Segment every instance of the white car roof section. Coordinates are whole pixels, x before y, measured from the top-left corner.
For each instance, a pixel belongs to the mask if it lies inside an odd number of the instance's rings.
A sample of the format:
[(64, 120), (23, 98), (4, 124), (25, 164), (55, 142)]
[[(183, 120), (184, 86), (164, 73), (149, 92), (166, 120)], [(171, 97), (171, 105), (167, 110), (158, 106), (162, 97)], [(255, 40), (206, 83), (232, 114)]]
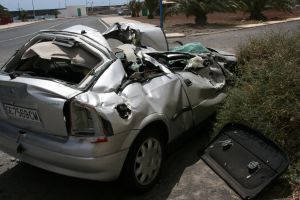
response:
[(101, 44), (110, 50), (111, 50), (111, 48), (108, 43), (106, 39), (103, 36), (98, 30), (91, 28), (87, 26), (81, 25), (77, 25), (73, 26), (63, 30), (64, 31), (80, 34), (83, 34), (81, 33), (85, 32), (84, 35), (85, 35), (92, 39)]
[[(152, 25), (140, 23), (139, 24), (129, 23), (115, 23), (115, 24), (111, 26), (108, 30), (103, 33), (103, 36), (108, 39), (108, 38), (123, 39), (128, 40), (132, 40), (133, 43), (137, 41), (138, 40), (139, 41), (141, 46), (148, 47), (150, 47), (158, 51), (168, 51), (168, 43), (166, 39), (165, 35), (161, 28)], [(131, 30), (133, 30), (137, 32), (135, 33), (131, 32)], [(115, 34), (115, 33), (119, 32), (119, 34)], [(123, 41), (121, 42), (128, 43), (124, 41)]]

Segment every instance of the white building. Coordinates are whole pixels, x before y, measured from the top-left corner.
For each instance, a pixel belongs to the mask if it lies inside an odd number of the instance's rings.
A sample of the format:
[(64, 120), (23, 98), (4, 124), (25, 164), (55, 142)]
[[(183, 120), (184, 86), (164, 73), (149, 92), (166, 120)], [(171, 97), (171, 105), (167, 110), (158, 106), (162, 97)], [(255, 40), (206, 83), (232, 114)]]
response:
[(76, 17), (87, 16), (86, 7), (85, 5), (76, 5), (74, 6), (68, 6), (64, 9), (59, 10), (60, 15), (59, 13), (58, 17), (64, 17), (62, 18), (71, 17)]

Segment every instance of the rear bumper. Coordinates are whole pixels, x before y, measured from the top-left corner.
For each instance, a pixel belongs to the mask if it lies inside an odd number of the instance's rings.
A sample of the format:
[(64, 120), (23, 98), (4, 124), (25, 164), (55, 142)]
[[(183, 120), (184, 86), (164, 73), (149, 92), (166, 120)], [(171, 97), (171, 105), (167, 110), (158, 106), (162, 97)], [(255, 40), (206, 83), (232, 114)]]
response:
[[(113, 153), (109, 153), (105, 154), (105, 152), (101, 151), (101, 144), (93, 145), (89, 144), (85, 144), (80, 139), (76, 145), (76, 140), (66, 141), (51, 141), (45, 138), (35, 138), (36, 136), (28, 133), (19, 140), (17, 139), (19, 135), (17, 129), (8, 125), (0, 124), (0, 149), (9, 154), (27, 163), (41, 168), (46, 170), (65, 175), (79, 178), (103, 181), (109, 181), (117, 179), (120, 174), (122, 167), (128, 152), (128, 149), (119, 150)], [(71, 155), (70, 152), (74, 146), (82, 149), (82, 151), (86, 151), (85, 156), (83, 152), (79, 155)], [(24, 150), (22, 153), (17, 153), (17, 149), (20, 144)], [(115, 145), (116, 142), (111, 141), (111, 145)], [(40, 143), (35, 144), (36, 140)], [(110, 148), (104, 147), (108, 149)]]

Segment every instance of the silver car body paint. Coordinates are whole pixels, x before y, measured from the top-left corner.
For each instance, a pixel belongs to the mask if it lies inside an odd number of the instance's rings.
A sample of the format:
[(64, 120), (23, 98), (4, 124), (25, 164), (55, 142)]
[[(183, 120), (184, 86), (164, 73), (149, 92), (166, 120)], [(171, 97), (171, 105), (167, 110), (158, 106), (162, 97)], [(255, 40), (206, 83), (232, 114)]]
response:
[[(90, 71), (80, 83), (73, 85), (55, 79), (14, 74), (13, 67), (17, 58), (22, 56), (22, 49), (5, 65), (0, 74), (0, 149), (25, 162), (60, 174), (89, 179), (107, 181), (116, 179), (120, 173), (130, 147), (141, 130), (150, 124), (158, 121), (164, 123), (167, 129), (168, 143), (212, 114), (217, 106), (225, 97), (225, 79), (222, 68), (214, 63), (198, 71), (173, 70), (157, 58), (161, 53), (151, 55), (155, 48), (166, 51), (167, 47), (163, 32), (155, 27), (147, 27), (129, 24), (120, 26), (125, 29), (130, 28), (144, 34), (141, 41), (143, 45), (147, 44), (150, 48), (136, 47), (136, 58), (146, 65), (151, 65), (151, 70), (142, 72), (141, 68), (129, 76), (127, 66), (113, 55), (112, 49), (102, 35), (95, 30), (84, 26), (77, 26), (61, 31), (45, 31), (25, 45), (25, 49), (40, 39), (39, 37), (71, 39), (70, 43), (77, 41), (95, 55), (96, 54), (102, 59), (101, 63)], [(72, 126), (68, 122), (68, 112), (72, 121), (77, 113), (73, 112), (75, 103), (82, 105), (96, 115), (97, 120), (92, 116), (94, 128), (99, 125), (100, 128), (95, 130), (103, 130), (104, 122), (108, 122), (112, 129), (112, 134), (96, 133), (92, 136), (80, 136), (72, 134)], [(16, 107), (37, 111), (40, 121), (32, 121), (19, 118), (12, 118), (7, 113), (7, 105), (12, 105), (15, 112), (21, 112)], [(131, 112), (126, 118), (120, 116), (116, 106), (125, 104)], [(95, 140), (103, 137), (107, 138), (105, 142), (94, 143)], [(169, 55), (177, 57), (176, 53)], [(187, 54), (177, 54), (183, 57)], [(120, 48), (123, 52), (127, 48)], [(145, 79), (138, 79), (139, 75)], [(114, 26), (109, 30), (115, 30)], [(75, 102), (74, 106), (69, 102)], [(157, 42), (152, 41), (153, 37)]]
[(116, 36), (119, 34), (115, 34), (121, 32), (124, 34), (123, 41), (125, 40), (130, 41), (128, 40), (133, 41), (134, 44), (138, 43), (142, 46), (149, 47), (151, 47), (158, 51), (168, 51), (168, 43), (165, 36), (164, 32), (161, 31), (161, 28), (152, 25), (141, 23), (137, 24), (131, 23), (116, 23), (113, 25), (103, 33), (104, 37), (109, 37)]
[(95, 29), (82, 25), (76, 25), (69, 28), (62, 30), (64, 31), (73, 33), (82, 34), (82, 33), (98, 43), (104, 46), (108, 49), (110, 50), (110, 46), (107, 41), (100, 32)]

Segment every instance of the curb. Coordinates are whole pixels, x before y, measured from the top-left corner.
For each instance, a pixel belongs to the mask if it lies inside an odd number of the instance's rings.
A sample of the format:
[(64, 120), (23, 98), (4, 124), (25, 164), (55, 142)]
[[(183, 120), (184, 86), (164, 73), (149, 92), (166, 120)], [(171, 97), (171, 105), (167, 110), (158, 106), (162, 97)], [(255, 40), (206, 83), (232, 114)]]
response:
[(178, 38), (182, 38), (187, 36), (183, 33), (166, 33), (166, 37), (167, 39)]
[(197, 33), (189, 35), (187, 36), (193, 36), (191, 37), (200, 36), (214, 34), (218, 34), (228, 32), (241, 30), (245, 29), (256, 28), (254, 27), (248, 27), (246, 28), (238, 28), (228, 29), (220, 31), (205, 32), (201, 33)]
[[(300, 21), (300, 18), (290, 18), (290, 20), (274, 22), (275, 23), (265, 24), (257, 24), (252, 26), (246, 27), (240, 27), (229, 29), (218, 31), (207, 32), (191, 34), (192, 35), (185, 35), (185, 37), (192, 37), (208, 35), (213, 34), (218, 34), (228, 32), (241, 30), (254, 28), (261, 27), (269, 26), (278, 24), (287, 23), (291, 22)], [(173, 37), (171, 38), (175, 38), (177, 37)], [(179, 38), (178, 36), (177, 38)]]

